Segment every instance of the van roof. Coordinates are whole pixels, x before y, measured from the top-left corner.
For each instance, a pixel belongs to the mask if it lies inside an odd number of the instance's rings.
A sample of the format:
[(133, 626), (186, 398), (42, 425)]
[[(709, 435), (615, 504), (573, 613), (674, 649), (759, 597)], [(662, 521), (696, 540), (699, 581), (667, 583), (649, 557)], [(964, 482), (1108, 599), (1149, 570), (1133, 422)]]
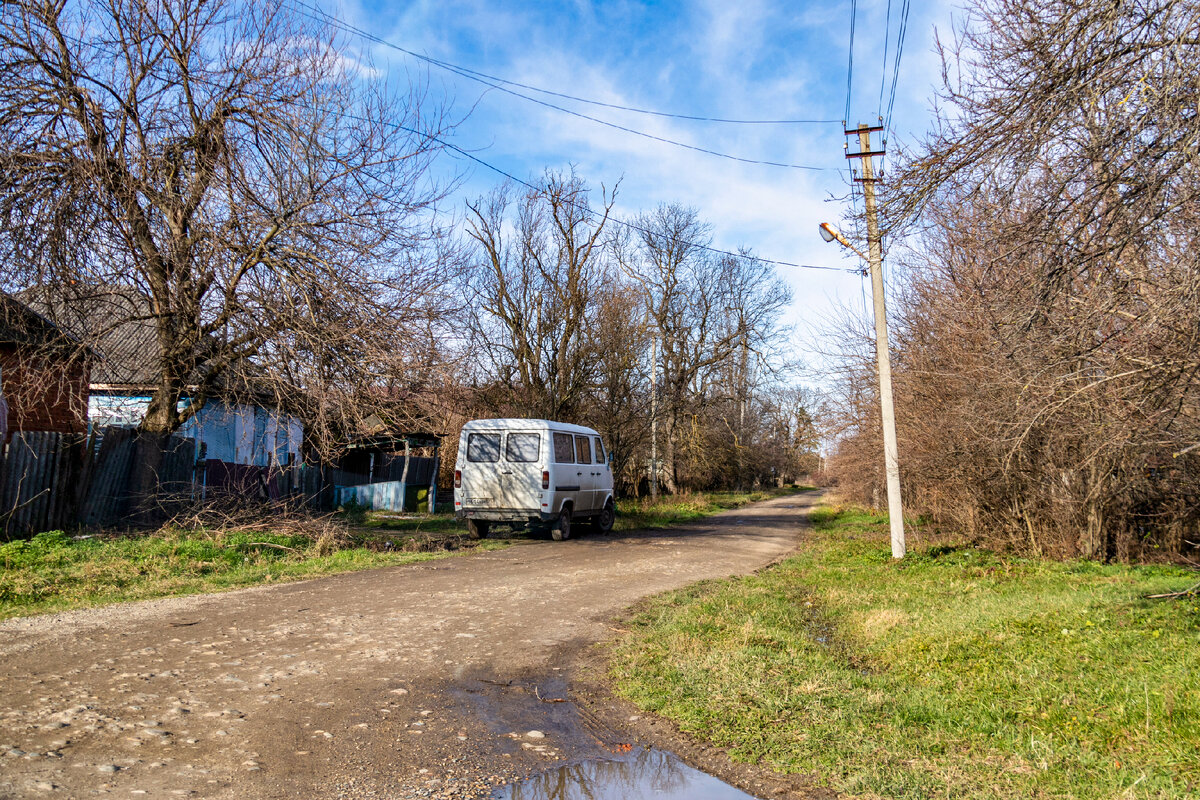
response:
[(549, 429), (557, 431), (599, 436), (598, 432), (591, 428), (570, 423), (541, 419), (513, 418), (498, 418), (494, 419), (480, 419), (467, 422), (463, 427), (463, 432), (490, 431), (506, 431), (510, 430), (529, 431), (545, 429)]

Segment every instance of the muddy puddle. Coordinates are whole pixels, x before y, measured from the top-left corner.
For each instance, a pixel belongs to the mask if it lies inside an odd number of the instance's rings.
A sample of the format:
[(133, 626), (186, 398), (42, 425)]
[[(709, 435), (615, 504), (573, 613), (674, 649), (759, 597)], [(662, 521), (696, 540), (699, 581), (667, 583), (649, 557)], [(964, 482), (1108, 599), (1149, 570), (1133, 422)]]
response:
[(691, 767), (670, 752), (650, 749), (636, 749), (625, 755), (586, 761), (565, 766), (498, 789), (492, 795), (493, 800), (755, 800), (752, 796)]

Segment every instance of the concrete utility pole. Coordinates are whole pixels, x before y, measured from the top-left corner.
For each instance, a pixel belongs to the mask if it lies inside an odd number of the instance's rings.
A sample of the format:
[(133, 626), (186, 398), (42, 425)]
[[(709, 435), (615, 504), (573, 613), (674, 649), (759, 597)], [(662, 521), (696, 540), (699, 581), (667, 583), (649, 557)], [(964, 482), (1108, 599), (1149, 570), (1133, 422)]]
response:
[(861, 159), (863, 189), (866, 213), (869, 262), (873, 300), (879, 387), (881, 408), (892, 553), (894, 558), (902, 558), (906, 552), (898, 454), (891, 376), (887, 322), (882, 271), (882, 241), (877, 217), (876, 194), (877, 179), (874, 175), (872, 158), (885, 152), (871, 150), (871, 133), (883, 128), (861, 125), (855, 130), (845, 130), (847, 136), (857, 133), (859, 140), (859, 153), (847, 153), (847, 158)]
[(656, 333), (652, 337), (651, 380), (652, 391), (651, 402), (651, 423), (652, 443), (650, 488), (652, 501), (658, 502), (659, 492), (657, 445), (657, 337)]

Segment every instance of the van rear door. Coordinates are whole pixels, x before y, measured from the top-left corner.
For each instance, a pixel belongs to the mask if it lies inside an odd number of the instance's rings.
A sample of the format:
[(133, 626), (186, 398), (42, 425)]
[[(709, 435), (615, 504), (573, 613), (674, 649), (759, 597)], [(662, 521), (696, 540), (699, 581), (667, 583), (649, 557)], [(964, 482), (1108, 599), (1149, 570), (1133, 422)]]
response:
[(459, 491), (463, 510), (472, 509), (490, 510), (503, 507), (501, 498), (502, 492), (500, 481), (500, 460), (502, 437), (501, 431), (473, 431), (465, 434), (465, 458), (461, 460), (461, 487)]
[(500, 483), (504, 508), (526, 509), (535, 514), (540, 510), (543, 462), (542, 453), (549, 445), (543, 432), (531, 431), (512, 431), (505, 434), (500, 473)]

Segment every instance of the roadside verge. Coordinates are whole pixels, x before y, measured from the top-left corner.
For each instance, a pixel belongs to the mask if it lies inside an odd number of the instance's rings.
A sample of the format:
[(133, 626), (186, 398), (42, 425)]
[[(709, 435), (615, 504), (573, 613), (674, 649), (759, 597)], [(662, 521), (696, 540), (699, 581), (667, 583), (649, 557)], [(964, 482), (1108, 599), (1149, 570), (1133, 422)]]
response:
[[(394, 514), (357, 511), (343, 516), (252, 519), (215, 527), (193, 525), (138, 532), (101, 532), (77, 537), (55, 530), (24, 540), (0, 543), (0, 620), (137, 600), (203, 594), (422, 562), (470, 552), (493, 550), (532, 539), (528, 534), (508, 536), (498, 533), (483, 541), (469, 540), (464, 526), (448, 514)], [(783, 489), (770, 491), (691, 493), (648, 501), (621, 501), (616, 531), (663, 529), (696, 521), (723, 511), (796, 490)]]
[(747, 763), (768, 771), (743, 771), (738, 785), (801, 793), (802, 785), (772, 782), (768, 772), (799, 777), (840, 793), (890, 797), (1193, 797), (1200, 780), (1194, 749), (1200, 738), (1200, 598), (1187, 597), (1166, 603), (1143, 598), (1194, 584), (1194, 574), (1178, 568), (1053, 562), (1008, 557), (957, 544), (916, 547), (902, 563), (890, 560), (885, 519), (852, 509), (822, 508), (812, 514), (815, 526), (799, 553), (750, 577), (700, 583), (644, 601), (620, 622), (621, 633), (605, 646), (606, 680), (635, 707), (635, 728), (654, 742), (657, 730), (676, 728), (691, 745), (668, 733), (660, 742), (723, 778)]

